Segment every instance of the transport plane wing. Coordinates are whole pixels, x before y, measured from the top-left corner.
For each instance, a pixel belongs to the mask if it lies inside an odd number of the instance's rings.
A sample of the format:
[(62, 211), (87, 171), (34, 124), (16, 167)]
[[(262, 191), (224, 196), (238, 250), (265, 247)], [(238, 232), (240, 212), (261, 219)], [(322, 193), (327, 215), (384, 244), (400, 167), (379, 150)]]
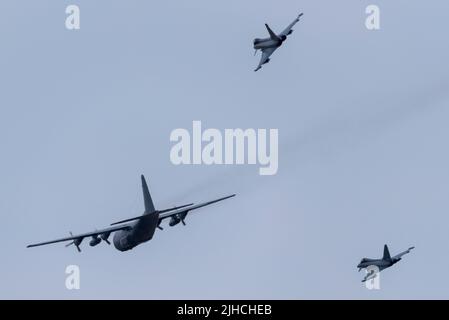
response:
[[(29, 245), (28, 244), (27, 248), (40, 246), (50, 244), (72, 240), (73, 241), (66, 246), (73, 244), (77, 247), (78, 251), (80, 251), (79, 246), (85, 237), (92, 237), (92, 240), (100, 242), (102, 240), (109, 243), (108, 241), (109, 235), (113, 232), (121, 230), (128, 230), (132, 227), (125, 225), (121, 226), (111, 227), (96, 231), (77, 235), (72, 235), (69, 237), (62, 238), (55, 240), (48, 241)], [(100, 238), (97, 237), (100, 236)]]

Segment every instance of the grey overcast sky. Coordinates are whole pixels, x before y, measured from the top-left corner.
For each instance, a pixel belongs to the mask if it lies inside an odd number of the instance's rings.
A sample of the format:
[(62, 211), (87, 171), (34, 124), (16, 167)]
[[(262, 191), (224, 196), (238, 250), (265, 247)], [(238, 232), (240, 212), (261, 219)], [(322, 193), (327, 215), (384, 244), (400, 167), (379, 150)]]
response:
[[(87, 0), (55, 1), (0, 1), (0, 148), (1, 277), (0, 298), (116, 299), (223, 298), (317, 298), (366, 299), (449, 298), (449, 165), (449, 61), (449, 4), (448, 0), (416, 1), (396, 0), (220, 1), (198, 0), (185, 1)], [(171, 130), (192, 127), (192, 120), (201, 120), (204, 128), (279, 128), (279, 170), (276, 176), (258, 176), (258, 166), (173, 166), (169, 159)], [(139, 175), (145, 173), (156, 205), (159, 209), (189, 201), (196, 202), (235, 192), (238, 197), (191, 214), (186, 225), (157, 231), (153, 240), (123, 254), (104, 244), (91, 249), (85, 241), (82, 254), (60, 244), (26, 250), (26, 244), (66, 236), (69, 231), (86, 232), (144, 212)], [(415, 245), (417, 249), (381, 275), (381, 291), (368, 291), (360, 282), (363, 276), (355, 267), (362, 257), (381, 257), (383, 243), (388, 243), (393, 254)], [(301, 12), (305, 15), (287, 42), (258, 73), (252, 72), (260, 58), (253, 56), (252, 39), (266, 35), (265, 22), (280, 32)], [(365, 27), (365, 7), (376, 3), (381, 9), (381, 31), (368, 31)], [(65, 7), (70, 4), (80, 5), (81, 29), (73, 32), (65, 29)], [(73, 264), (81, 266), (81, 290), (65, 289), (65, 266)]]

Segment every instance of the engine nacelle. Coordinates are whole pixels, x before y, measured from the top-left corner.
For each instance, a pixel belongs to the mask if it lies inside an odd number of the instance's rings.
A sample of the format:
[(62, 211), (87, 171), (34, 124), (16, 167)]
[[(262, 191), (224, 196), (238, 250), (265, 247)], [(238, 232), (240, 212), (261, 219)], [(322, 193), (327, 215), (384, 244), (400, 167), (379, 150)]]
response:
[(188, 213), (188, 211), (186, 211), (181, 213), (180, 213), (171, 217), (169, 224), (171, 227), (176, 225), (182, 222), (184, 226), (185, 224), (184, 219), (185, 219)]
[(181, 221), (181, 219), (177, 216), (173, 216), (170, 218), (169, 225), (170, 226), (172, 227), (180, 223)]
[(93, 247), (97, 245), (101, 242), (101, 239), (97, 236), (93, 237), (92, 236), (92, 240), (89, 243), (90, 246)]

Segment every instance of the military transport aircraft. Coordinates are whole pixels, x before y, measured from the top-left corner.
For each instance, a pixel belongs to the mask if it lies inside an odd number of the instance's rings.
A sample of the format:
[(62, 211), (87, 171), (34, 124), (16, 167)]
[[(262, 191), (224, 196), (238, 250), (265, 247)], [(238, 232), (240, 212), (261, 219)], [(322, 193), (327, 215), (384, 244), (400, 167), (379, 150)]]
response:
[(370, 267), (377, 267), (378, 270), (372, 269), (365, 277), (362, 282), (372, 279), (376, 277), (376, 271), (381, 271), (392, 266), (401, 260), (402, 256), (410, 252), (415, 247), (410, 247), (405, 251), (398, 254), (392, 257), (390, 255), (389, 250), (387, 245), (384, 245), (384, 251), (382, 259), (373, 259), (363, 258), (357, 266), (360, 272), (361, 269), (366, 269)]
[(279, 34), (275, 34), (267, 24), (265, 24), (266, 27), (270, 36), (269, 38), (260, 39), (258, 38), (254, 39), (253, 43), (256, 55), (258, 49), (262, 51), (261, 59), (258, 66), (254, 71), (258, 71), (262, 66), (270, 61), (270, 57), (274, 52), (274, 51), (280, 47), (287, 38), (293, 31), (293, 27), (299, 20), (303, 13), (301, 13), (286, 29)]
[(124, 220), (114, 223), (110, 227), (92, 232), (81, 234), (55, 240), (28, 245), (27, 247), (35, 247), (59, 242), (72, 241), (65, 246), (75, 245), (78, 251), (81, 252), (80, 245), (84, 238), (92, 237), (89, 243), (92, 247), (98, 245), (102, 240), (108, 244), (111, 244), (108, 240), (109, 236), (114, 232), (113, 242), (116, 249), (120, 251), (125, 251), (130, 250), (140, 244), (152, 239), (156, 228), (163, 230), (160, 225), (163, 220), (170, 218), (169, 226), (174, 226), (180, 223), (185, 224), (185, 219), (189, 211), (203, 207), (235, 196), (235, 194), (230, 195), (225, 197), (195, 205), (193, 203), (189, 204), (162, 210), (156, 210), (153, 203), (147, 184), (143, 175), (141, 177), (144, 201), (145, 208), (145, 212), (140, 216)]

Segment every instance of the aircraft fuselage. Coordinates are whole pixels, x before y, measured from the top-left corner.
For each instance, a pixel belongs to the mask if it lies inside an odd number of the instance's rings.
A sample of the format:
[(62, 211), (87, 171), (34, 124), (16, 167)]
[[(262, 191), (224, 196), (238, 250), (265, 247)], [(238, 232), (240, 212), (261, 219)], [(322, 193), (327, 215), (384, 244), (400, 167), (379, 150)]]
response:
[(359, 263), (357, 267), (360, 269), (362, 269), (367, 268), (371, 266), (375, 266), (379, 268), (379, 270), (383, 270), (389, 267), (390, 267), (397, 262), (384, 260), (382, 259), (363, 259), (362, 262)]
[(159, 220), (159, 214), (155, 213), (147, 214), (145, 213), (141, 219), (134, 223), (130, 225), (132, 229), (119, 231), (114, 234), (113, 241), (115, 248), (120, 251), (125, 251), (130, 250), (140, 244), (151, 240), (154, 234), (158, 224)]
[(265, 38), (263, 39), (255, 39), (254, 42), (254, 49), (258, 50), (261, 49), (276, 48), (281, 46), (282, 45), (282, 41), (280, 40), (274, 40), (270, 38)]

